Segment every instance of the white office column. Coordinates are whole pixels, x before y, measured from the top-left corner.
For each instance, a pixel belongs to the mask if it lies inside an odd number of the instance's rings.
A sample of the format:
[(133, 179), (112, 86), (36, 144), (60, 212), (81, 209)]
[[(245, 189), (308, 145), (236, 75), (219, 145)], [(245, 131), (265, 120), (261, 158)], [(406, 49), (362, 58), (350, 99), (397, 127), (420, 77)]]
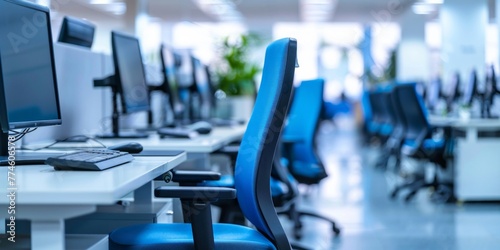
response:
[(403, 81), (424, 81), (429, 79), (430, 75), (430, 55), (425, 39), (425, 31), (426, 15), (417, 15), (410, 9), (403, 14), (400, 21), (401, 29), (401, 40), (398, 48), (397, 59), (397, 79)]
[(476, 69), (479, 77), (484, 76), (485, 62), (485, 37), (488, 20), (488, 0), (446, 0), (443, 4), (440, 11), (440, 21), (442, 29), (442, 48), (443, 70), (443, 78), (446, 82), (451, 78), (452, 74), (457, 71), (460, 73), (462, 79), (468, 79), (472, 69)]
[(138, 36), (139, 34), (138, 32), (147, 24), (148, 10), (148, 0), (126, 0), (127, 8), (125, 15), (125, 23), (126, 31), (131, 34)]
[[(495, 8), (496, 24), (497, 27), (500, 31), (500, 0), (496, 0), (496, 10)], [(497, 56), (498, 56), (498, 61), (499, 65), (495, 65), (497, 68), (497, 70), (500, 66), (500, 48), (499, 51), (498, 49), (499, 53)], [(500, 41), (500, 32), (498, 32), (498, 41)]]

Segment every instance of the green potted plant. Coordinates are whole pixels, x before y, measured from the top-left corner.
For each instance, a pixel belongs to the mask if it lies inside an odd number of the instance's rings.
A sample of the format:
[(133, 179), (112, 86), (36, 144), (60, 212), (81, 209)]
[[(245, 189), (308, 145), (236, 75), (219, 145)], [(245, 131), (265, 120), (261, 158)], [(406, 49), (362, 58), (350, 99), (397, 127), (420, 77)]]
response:
[(250, 61), (249, 58), (252, 49), (260, 43), (260, 38), (256, 35), (251, 33), (249, 34), (243, 34), (236, 37), (225, 37), (219, 49), (220, 55), (220, 61), (216, 73), (218, 80), (220, 90), (224, 91), (226, 95), (230, 96), (255, 95), (255, 77), (261, 70), (259, 65)]
[(240, 35), (236, 37), (225, 37), (222, 41), (219, 50), (220, 58), (215, 71), (217, 79), (219, 92), (217, 96), (219, 97), (219, 109), (230, 109), (229, 114), (221, 116), (229, 116), (233, 118), (245, 119), (249, 117), (253, 108), (253, 103), (256, 92), (256, 85), (255, 78), (261, 71), (261, 65), (251, 61), (250, 57), (253, 49), (262, 42), (258, 35), (250, 33)]

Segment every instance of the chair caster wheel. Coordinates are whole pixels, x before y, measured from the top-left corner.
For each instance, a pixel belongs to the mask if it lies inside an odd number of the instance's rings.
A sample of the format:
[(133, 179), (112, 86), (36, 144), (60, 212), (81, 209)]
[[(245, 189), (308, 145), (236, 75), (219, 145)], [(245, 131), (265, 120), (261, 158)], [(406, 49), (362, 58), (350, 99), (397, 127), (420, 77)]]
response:
[(339, 234), (341, 233), (341, 230), (334, 225), (332, 229), (336, 237), (340, 235)]
[(302, 238), (302, 234), (301, 230), (294, 230), (293, 234), (295, 239), (300, 240)]
[(453, 192), (451, 188), (446, 186), (440, 186), (431, 196), (431, 201), (435, 203), (442, 204), (452, 202), (454, 201), (454, 197)]
[(390, 195), (390, 199), (394, 200), (395, 199), (397, 195), (399, 190), (397, 189), (396, 189), (392, 191)]
[(410, 202), (412, 198), (416, 195), (416, 192), (413, 191), (411, 192), (406, 196), (404, 200), (405, 200), (406, 203)]

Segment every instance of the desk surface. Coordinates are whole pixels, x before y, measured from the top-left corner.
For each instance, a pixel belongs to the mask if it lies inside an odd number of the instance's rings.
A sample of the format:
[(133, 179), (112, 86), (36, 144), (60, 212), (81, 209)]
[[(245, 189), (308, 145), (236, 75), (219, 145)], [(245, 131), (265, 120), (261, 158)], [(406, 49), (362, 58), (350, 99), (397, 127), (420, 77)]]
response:
[[(131, 141), (138, 142), (147, 150), (178, 150), (185, 151), (189, 153), (211, 153), (232, 142), (240, 139), (246, 130), (246, 125), (240, 125), (242, 126), (226, 127), (215, 127), (209, 135), (201, 135), (193, 139), (175, 138), (165, 137), (167, 138), (161, 138), (156, 134), (144, 139), (99, 139), (99, 141), (108, 146)], [(75, 147), (79, 148), (92, 147), (100, 147), (99, 143), (90, 140), (85, 143), (60, 143), (53, 146), (52, 149)], [(45, 142), (43, 143), (31, 144), (26, 147), (30, 148), (38, 148), (50, 144), (50, 142)]]
[(490, 119), (472, 118), (467, 120), (461, 119), (457, 117), (450, 117), (434, 116), (430, 115), (429, 120), (430, 124), (436, 126), (450, 126), (454, 128), (459, 128), (464, 129), (471, 128), (475, 128), (483, 130), (486, 130), (493, 129), (491, 130), (500, 129), (500, 119)]
[[(50, 166), (45, 165), (17, 166), (15, 170), (16, 183), (17, 185), (16, 203), (21, 204), (43, 205), (48, 204), (54, 205), (61, 204), (112, 204), (127, 194), (147, 183), (158, 176), (170, 170), (186, 160), (186, 152), (174, 157), (137, 157), (132, 162), (102, 171), (56, 171)], [(6, 179), (0, 182), (0, 204), (8, 204), (7, 176), (9, 171), (7, 167), (0, 167), (0, 176)]]

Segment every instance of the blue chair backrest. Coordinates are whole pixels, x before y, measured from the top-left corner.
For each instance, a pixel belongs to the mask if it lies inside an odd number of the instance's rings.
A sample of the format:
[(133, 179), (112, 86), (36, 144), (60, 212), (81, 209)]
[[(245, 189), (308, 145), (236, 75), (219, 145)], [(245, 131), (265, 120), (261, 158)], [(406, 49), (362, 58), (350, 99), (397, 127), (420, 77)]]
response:
[(406, 123), (406, 134), (405, 138), (412, 140), (423, 139), (430, 131), (430, 125), (428, 122), (426, 109), (421, 96), (416, 92), (416, 83), (406, 83), (395, 86), (395, 91), (399, 105), (404, 116)]
[(277, 145), (290, 104), (296, 60), (297, 43), (294, 39), (287, 38), (276, 41), (269, 45), (266, 52), (261, 84), (257, 97), (253, 112), (242, 140), (235, 167), (235, 186), (237, 190), (237, 198), (244, 215), (260, 232), (276, 244), (278, 249), (290, 249), (289, 243), (275, 211), (272, 200), (270, 186), (270, 176)]
[(303, 143), (298, 143), (293, 147), (294, 160), (303, 161), (318, 164), (319, 160), (315, 153), (315, 136), (323, 106), (324, 79), (314, 79), (316, 80), (303, 81), (300, 86), (296, 89), (288, 118), (288, 122), (283, 133), (286, 135), (291, 135), (295, 138), (301, 138)]
[(377, 123), (384, 124), (392, 124), (392, 119), (388, 105), (389, 105), (388, 93), (392, 91), (392, 85), (384, 85), (383, 87), (379, 87), (375, 90), (369, 93), (369, 98), (370, 104), (372, 108), (373, 117), (373, 121)]
[(361, 101), (363, 116), (364, 122), (367, 123), (372, 122), (373, 115), (370, 101), (370, 96), (369, 98), (370, 92), (367, 90), (365, 90), (362, 95)]
[(393, 89), (389, 95), (390, 111), (392, 115), (393, 119), (393, 128), (394, 126), (393, 135), (396, 137), (403, 137), (406, 133), (406, 126), (407, 128), (405, 117), (399, 102), (397, 94), (395, 89)]

